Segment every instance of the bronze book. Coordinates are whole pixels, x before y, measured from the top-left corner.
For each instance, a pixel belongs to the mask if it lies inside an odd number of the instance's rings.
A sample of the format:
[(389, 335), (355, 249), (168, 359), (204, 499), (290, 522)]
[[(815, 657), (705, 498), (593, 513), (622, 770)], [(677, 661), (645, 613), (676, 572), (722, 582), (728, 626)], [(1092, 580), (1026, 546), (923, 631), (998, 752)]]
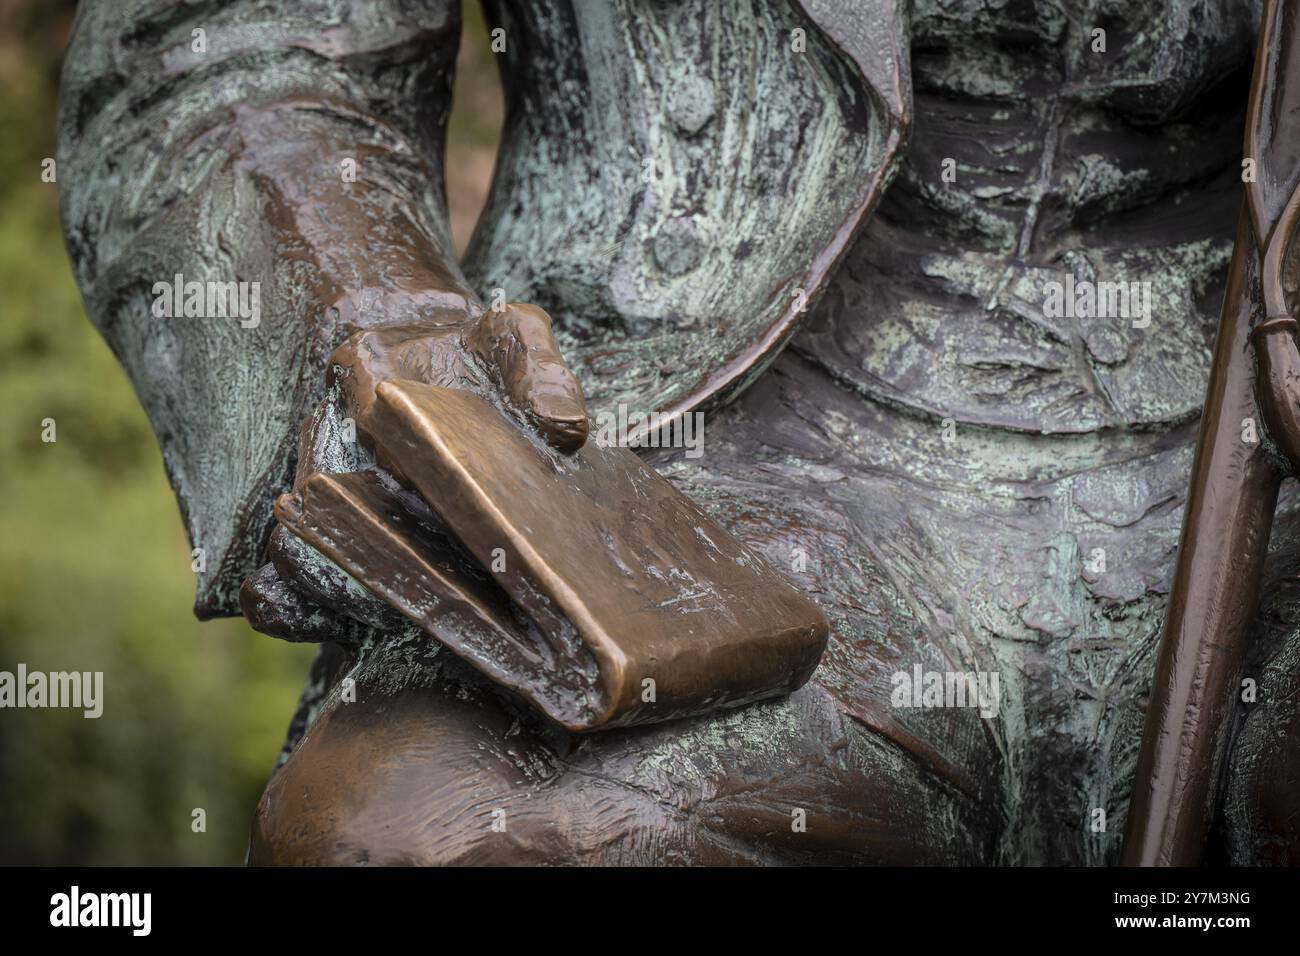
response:
[[(665, 720), (791, 692), (810, 677), (825, 645), (829, 626), (817, 605), (628, 449), (588, 445), (567, 456), (532, 438), (501, 411), (472, 393), (400, 380), (381, 382), (364, 431), (388, 436), (377, 452), (380, 462), (425, 501), (437, 517), (418, 515), (421, 504), (375, 475), (316, 475), (297, 493), (283, 497), (277, 511), (286, 525), (485, 673), (573, 731)], [(401, 564), (400, 574), (374, 573), (377, 546)], [(478, 566), (469, 568), (452, 553), (460, 546)], [(455, 543), (439, 537), (441, 523)]]

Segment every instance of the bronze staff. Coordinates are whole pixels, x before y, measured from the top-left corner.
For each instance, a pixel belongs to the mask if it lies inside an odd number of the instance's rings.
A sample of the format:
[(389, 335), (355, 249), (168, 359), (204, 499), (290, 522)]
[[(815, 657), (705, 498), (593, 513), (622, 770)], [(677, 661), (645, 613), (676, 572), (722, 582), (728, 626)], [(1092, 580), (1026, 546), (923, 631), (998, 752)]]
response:
[(1174, 580), (1138, 764), (1122, 861), (1128, 865), (1194, 865), (1200, 861), (1226, 756), (1232, 715), (1281, 480), (1294, 473), (1300, 447), (1300, 355), (1288, 287), (1295, 289), (1294, 264), (1288, 259), (1299, 208), (1300, 150), (1300, 4), (1269, 0), (1263, 16), (1248, 110), (1245, 149), (1246, 203), (1240, 220), (1198, 442)]

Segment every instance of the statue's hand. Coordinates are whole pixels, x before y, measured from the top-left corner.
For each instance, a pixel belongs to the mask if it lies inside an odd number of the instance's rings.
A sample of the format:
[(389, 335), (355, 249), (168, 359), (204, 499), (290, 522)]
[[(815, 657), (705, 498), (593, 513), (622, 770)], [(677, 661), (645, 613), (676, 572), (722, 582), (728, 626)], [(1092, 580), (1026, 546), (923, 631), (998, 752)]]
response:
[[(405, 379), (438, 386), (467, 389), (502, 404), (556, 449), (569, 453), (581, 447), (589, 433), (582, 387), (557, 350), (548, 314), (533, 305), (512, 304), (457, 323), (431, 322), (374, 327), (356, 333), (334, 351), (328, 363), (329, 396), (303, 426), (295, 484), (299, 488), (314, 473), (358, 470), (366, 464), (352, 437), (371, 450), (383, 439), (366, 432), (367, 410), (375, 402), (377, 385), (388, 379)], [(356, 623), (387, 629), (405, 626), (397, 613), (379, 598), (355, 586), (343, 572), (280, 526), (273, 533), (269, 551), (271, 562), (246, 579), (240, 595), (244, 614), (258, 631), (297, 641), (348, 640), (358, 632)]]
[(482, 394), (493, 391), (552, 446), (563, 452), (573, 452), (584, 444), (589, 429), (582, 387), (565, 363), (554, 340), (549, 316), (537, 306), (513, 303), (498, 311), (491, 310), (460, 325), (407, 325), (370, 329), (357, 333), (335, 351), (330, 360), (331, 380), (339, 384), (347, 411), (354, 421), (363, 422), (366, 411), (374, 401), (377, 384), (387, 379), (406, 379), (443, 387), (462, 388)]

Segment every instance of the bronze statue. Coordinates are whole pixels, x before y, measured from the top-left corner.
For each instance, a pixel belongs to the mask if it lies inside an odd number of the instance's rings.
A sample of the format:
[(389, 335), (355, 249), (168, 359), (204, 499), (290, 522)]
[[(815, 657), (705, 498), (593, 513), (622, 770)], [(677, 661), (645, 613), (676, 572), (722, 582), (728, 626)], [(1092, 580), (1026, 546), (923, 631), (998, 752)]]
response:
[[(261, 632), (322, 645), (282, 757), (254, 820), (251, 863), (1088, 863), (1300, 860), (1300, 748), (1288, 742), (1300, 660), (1297, 510), (1277, 490), (1296, 459), (1293, 209), (1300, 164), (1290, 105), (1300, 92), (1295, 4), (1246, 0), (915, 0), (486, 0), (509, 106), (492, 192), (463, 263), (450, 251), (442, 181), (442, 144), (460, 23), (452, 0), (164, 3), (82, 3), (64, 75), (59, 155), (65, 233), (90, 315), (121, 359), (153, 421), (193, 544), (207, 555), (195, 609), (199, 616), (244, 613)], [(704, 413), (703, 455), (604, 448), (592, 424), (632, 412), (631, 444)], [(213, 309), (213, 286), (239, 291), (239, 309)]]

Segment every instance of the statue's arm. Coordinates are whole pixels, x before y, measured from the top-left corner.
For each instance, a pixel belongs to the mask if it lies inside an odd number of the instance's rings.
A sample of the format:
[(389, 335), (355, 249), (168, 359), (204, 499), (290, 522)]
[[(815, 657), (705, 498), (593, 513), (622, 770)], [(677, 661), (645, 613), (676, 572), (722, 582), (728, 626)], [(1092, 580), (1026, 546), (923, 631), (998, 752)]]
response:
[[(459, 36), (458, 5), (447, 0), (412, 3), (405, 0), (175, 3), (158, 0), (87, 0), (80, 7), (65, 65), (59, 119), (58, 176), (66, 238), (88, 312), (129, 374), (157, 433), (194, 548), (203, 549), (196, 610), (202, 616), (237, 612), (239, 583), (257, 565), (272, 525), (272, 500), (290, 481), (298, 424), (323, 391), (325, 358), (350, 334), (369, 325), (457, 318), (481, 310), (454, 263), (442, 194), (441, 145)], [(164, 316), (176, 299), (162, 290), (179, 275), (187, 282), (245, 283), (242, 313), (231, 317)]]
[(579, 370), (594, 414), (657, 411), (671, 415), (714, 407), (741, 394), (777, 356), (805, 318), (897, 168), (910, 125), (909, 4), (902, 0), (782, 0), (762, 3), (634, 4), (625, 7), (561, 0), (544, 6), (522, 0), (487, 0), (484, 11), (505, 42), (499, 56), (508, 105), (493, 186), (465, 258), (465, 271), (480, 289), (502, 288), (511, 297), (535, 302), (553, 315), (566, 356)]

